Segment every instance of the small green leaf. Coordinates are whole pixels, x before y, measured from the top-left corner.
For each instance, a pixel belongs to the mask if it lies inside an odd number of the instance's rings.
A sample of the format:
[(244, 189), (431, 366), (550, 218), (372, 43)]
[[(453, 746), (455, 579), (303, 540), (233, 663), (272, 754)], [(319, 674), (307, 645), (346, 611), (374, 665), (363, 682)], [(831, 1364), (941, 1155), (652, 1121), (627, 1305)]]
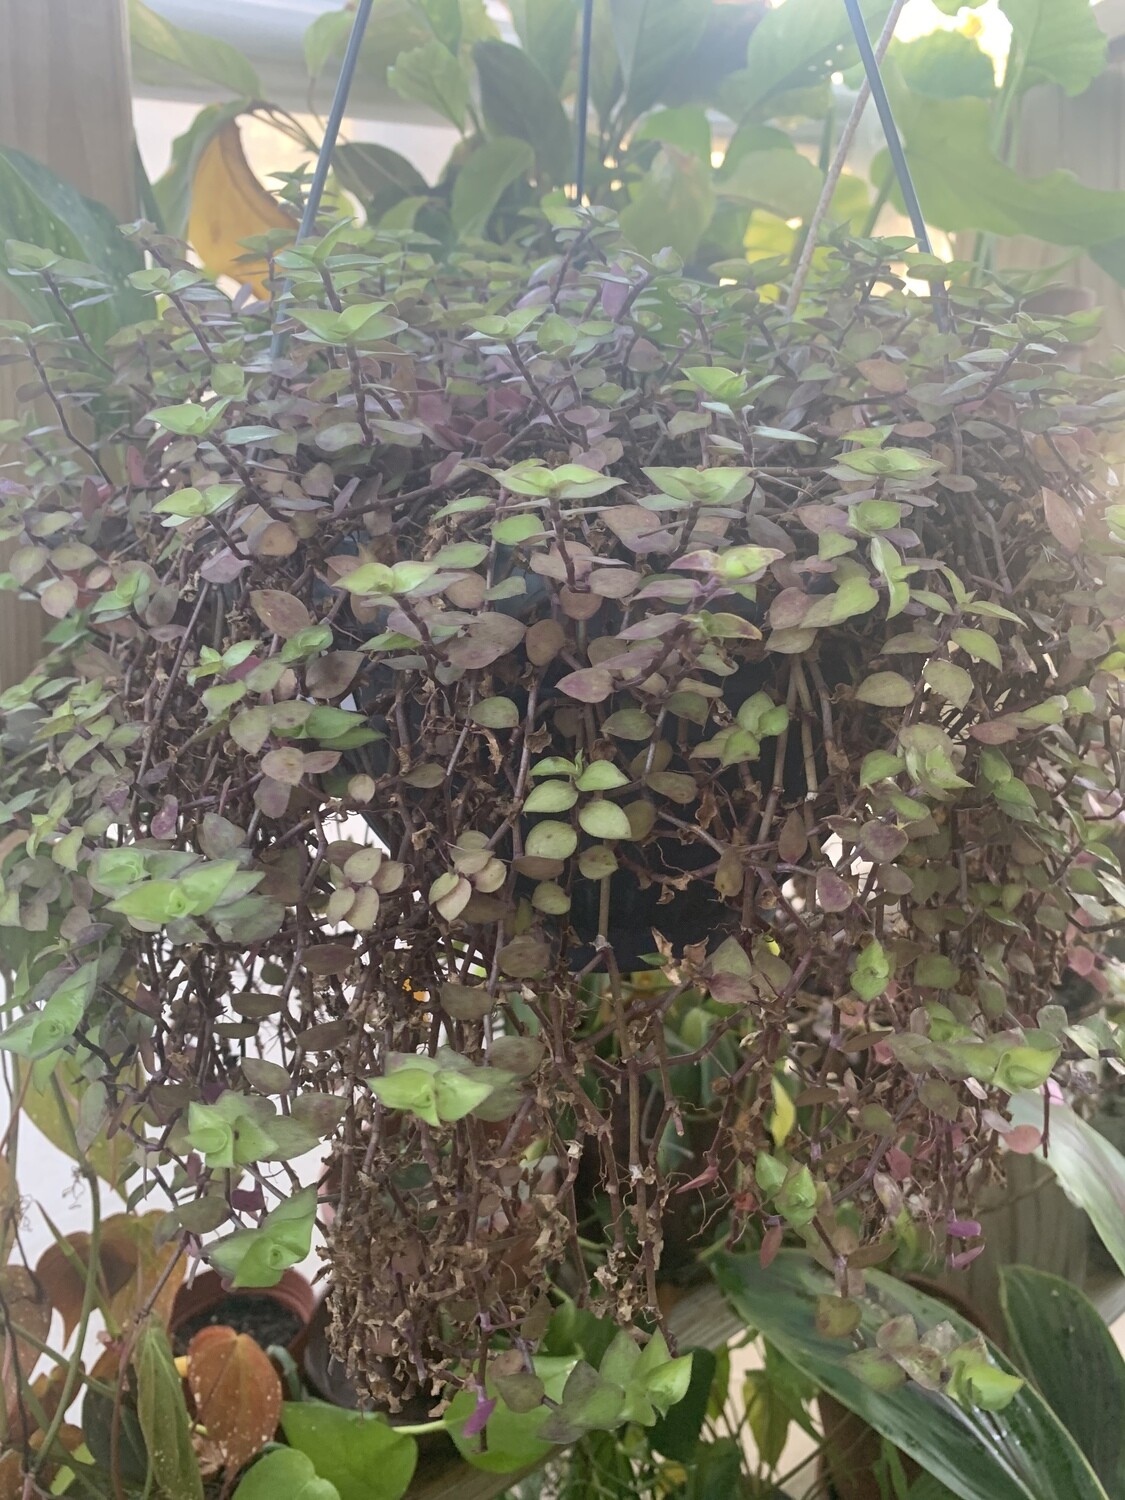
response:
[(875, 673), (864, 680), (856, 689), (856, 697), (859, 701), (883, 707), (906, 707), (914, 700), (915, 686), (900, 674), (888, 671)]
[(551, 780), (542, 782), (529, 793), (524, 803), (524, 812), (547, 813), (556, 813), (568, 811), (578, 801), (578, 794), (574, 786), (569, 782)]
[(852, 987), (862, 1000), (871, 1001), (884, 992), (892, 972), (892, 965), (879, 939), (872, 939), (860, 952), (852, 976)]
[(610, 760), (595, 760), (590, 763), (578, 778), (576, 784), (579, 791), (586, 792), (611, 790), (628, 785), (630, 779), (621, 772)]
[(534, 514), (513, 516), (492, 523), (490, 530), (493, 537), (500, 545), (513, 547), (533, 537), (542, 535), (544, 530), (542, 521)]
[(225, 1277), (231, 1278), (235, 1287), (269, 1287), (277, 1284), (284, 1270), (303, 1261), (310, 1253), (317, 1206), (317, 1188), (309, 1187), (299, 1191), (270, 1212), (256, 1229), (238, 1231), (210, 1245), (207, 1253), (211, 1264)]
[(469, 716), (472, 722), (491, 729), (513, 729), (521, 722), (519, 712), (513, 700), (504, 697), (493, 697), (482, 700), (471, 709)]
[(866, 577), (856, 575), (844, 580), (833, 595), (816, 599), (805, 613), (801, 623), (802, 629), (809, 629), (838, 624), (846, 620), (869, 612), (876, 607), (879, 601), (879, 596)]
[(864, 756), (860, 769), (860, 785), (864, 787), (871, 786), (880, 781), (895, 777), (905, 770), (905, 760), (886, 751), (876, 750)]
[(585, 804), (579, 811), (578, 821), (585, 832), (598, 839), (628, 839), (632, 837), (632, 829), (625, 812), (615, 804), (600, 798)]
[(995, 639), (985, 631), (969, 627), (962, 627), (952, 631), (952, 640), (975, 660), (983, 660), (998, 669), (1002, 669), (1002, 660), (999, 648)]
[(176, 435), (201, 437), (211, 431), (221, 418), (230, 401), (225, 397), (208, 408), (192, 403), (156, 408), (147, 414), (150, 420)]
[(458, 61), (441, 42), (434, 40), (419, 47), (401, 52), (387, 71), (387, 82), (401, 97), (426, 105), (461, 129), (469, 99), (468, 80)]
[(936, 694), (960, 709), (966, 707), (973, 692), (973, 680), (967, 671), (951, 662), (939, 659), (930, 659), (923, 668), (923, 680)]
[(574, 853), (578, 843), (578, 835), (570, 825), (548, 820), (538, 824), (530, 830), (525, 844), (526, 852), (533, 857), (558, 860), (564, 860)]

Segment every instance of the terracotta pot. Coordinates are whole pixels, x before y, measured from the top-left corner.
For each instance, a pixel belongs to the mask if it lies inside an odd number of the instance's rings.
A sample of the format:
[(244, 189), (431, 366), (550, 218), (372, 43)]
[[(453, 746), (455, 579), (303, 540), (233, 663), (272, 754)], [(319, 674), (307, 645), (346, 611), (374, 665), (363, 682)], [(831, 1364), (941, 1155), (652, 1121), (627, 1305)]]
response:
[[(306, 1278), (294, 1269), (286, 1269), (275, 1287), (231, 1289), (216, 1272), (209, 1270), (199, 1272), (191, 1283), (180, 1288), (175, 1298), (168, 1329), (173, 1338), (183, 1325), (214, 1313), (210, 1321), (223, 1324), (222, 1304), (238, 1299), (271, 1301), (292, 1314), (300, 1325), (286, 1347), (295, 1361), (300, 1361), (316, 1302), (314, 1290)], [(236, 1318), (231, 1324), (238, 1331), (252, 1332), (252, 1329), (238, 1329)]]

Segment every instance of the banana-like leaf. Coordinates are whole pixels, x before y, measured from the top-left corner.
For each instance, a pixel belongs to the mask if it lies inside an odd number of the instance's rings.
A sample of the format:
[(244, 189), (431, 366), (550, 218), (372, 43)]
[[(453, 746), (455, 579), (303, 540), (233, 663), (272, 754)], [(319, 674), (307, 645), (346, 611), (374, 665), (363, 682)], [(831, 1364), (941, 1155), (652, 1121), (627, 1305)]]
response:
[[(1110, 1142), (1062, 1102), (1051, 1102), (1048, 1148), (1037, 1153), (1054, 1171), (1060, 1186), (1071, 1201), (1087, 1213), (1099, 1236), (1121, 1271), (1125, 1275), (1125, 1158)], [(1037, 1092), (1014, 1095), (1010, 1102), (1010, 1114), (1013, 1124), (1043, 1127), (1043, 1099)]]
[[(877, 1390), (860, 1380), (843, 1361), (854, 1346), (847, 1339), (827, 1337), (816, 1328), (817, 1297), (833, 1292), (832, 1278), (799, 1250), (780, 1253), (767, 1271), (761, 1269), (756, 1256), (719, 1256), (713, 1267), (718, 1283), (739, 1314), (805, 1374), (964, 1500), (1105, 1500), (1106, 1493), (1084, 1455), (1035, 1388), (1025, 1383), (1002, 1411), (965, 1408), (948, 1395), (908, 1382), (890, 1390)], [(859, 1330), (866, 1345), (874, 1346), (877, 1331), (892, 1318), (910, 1314), (921, 1330), (948, 1321), (964, 1341), (974, 1337), (976, 1330), (948, 1307), (884, 1273), (867, 1271)], [(1000, 1370), (1015, 1373), (1001, 1352), (990, 1346), (990, 1358)]]
[(1113, 1500), (1125, 1497), (1125, 1432), (1121, 1418), (1125, 1408), (1125, 1362), (1098, 1311), (1080, 1290), (1064, 1279), (1023, 1265), (1000, 1268), (1001, 1302), (1013, 1356), (1025, 1375), (1029, 1376), (1086, 1455)]

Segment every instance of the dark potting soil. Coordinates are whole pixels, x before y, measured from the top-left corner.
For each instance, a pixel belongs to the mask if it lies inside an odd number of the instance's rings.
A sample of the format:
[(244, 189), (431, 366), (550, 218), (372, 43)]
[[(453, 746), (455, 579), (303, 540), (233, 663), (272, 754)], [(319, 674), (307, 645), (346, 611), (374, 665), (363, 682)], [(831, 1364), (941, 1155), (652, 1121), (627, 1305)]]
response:
[(193, 1336), (202, 1329), (213, 1326), (225, 1326), (249, 1335), (264, 1349), (274, 1345), (285, 1348), (296, 1336), (302, 1328), (301, 1319), (291, 1310), (269, 1296), (252, 1297), (233, 1293), (212, 1307), (204, 1310), (184, 1322), (175, 1331), (172, 1339), (175, 1355), (185, 1355)]

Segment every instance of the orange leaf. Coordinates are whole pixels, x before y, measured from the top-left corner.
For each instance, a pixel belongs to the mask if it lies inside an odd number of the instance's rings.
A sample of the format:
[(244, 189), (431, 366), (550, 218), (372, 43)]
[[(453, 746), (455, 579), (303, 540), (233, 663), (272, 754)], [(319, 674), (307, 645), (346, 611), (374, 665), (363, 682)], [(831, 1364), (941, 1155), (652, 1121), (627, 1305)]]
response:
[[(103, 1222), (99, 1245), (99, 1293), (118, 1328), (125, 1328), (143, 1307), (169, 1265), (180, 1253), (175, 1241), (157, 1245), (154, 1234), (164, 1215), (156, 1213), (143, 1216), (124, 1214), (112, 1216)], [(80, 1317), (85, 1285), (85, 1269), (89, 1258), (90, 1236), (83, 1231), (67, 1236), (66, 1243), (74, 1253), (77, 1265), (57, 1243), (44, 1252), (35, 1271), (52, 1305), (63, 1316), (64, 1338), (68, 1338)], [(172, 1301), (184, 1275), (183, 1263), (173, 1269), (161, 1285), (153, 1310), (160, 1322), (168, 1323)]]
[(271, 1440), (276, 1432), (282, 1401), (282, 1384), (268, 1357), (249, 1335), (236, 1333), (227, 1326), (206, 1327), (195, 1335), (188, 1348), (188, 1380), (200, 1424), (205, 1428), (209, 1444), (217, 1446), (228, 1470), (239, 1470)]

